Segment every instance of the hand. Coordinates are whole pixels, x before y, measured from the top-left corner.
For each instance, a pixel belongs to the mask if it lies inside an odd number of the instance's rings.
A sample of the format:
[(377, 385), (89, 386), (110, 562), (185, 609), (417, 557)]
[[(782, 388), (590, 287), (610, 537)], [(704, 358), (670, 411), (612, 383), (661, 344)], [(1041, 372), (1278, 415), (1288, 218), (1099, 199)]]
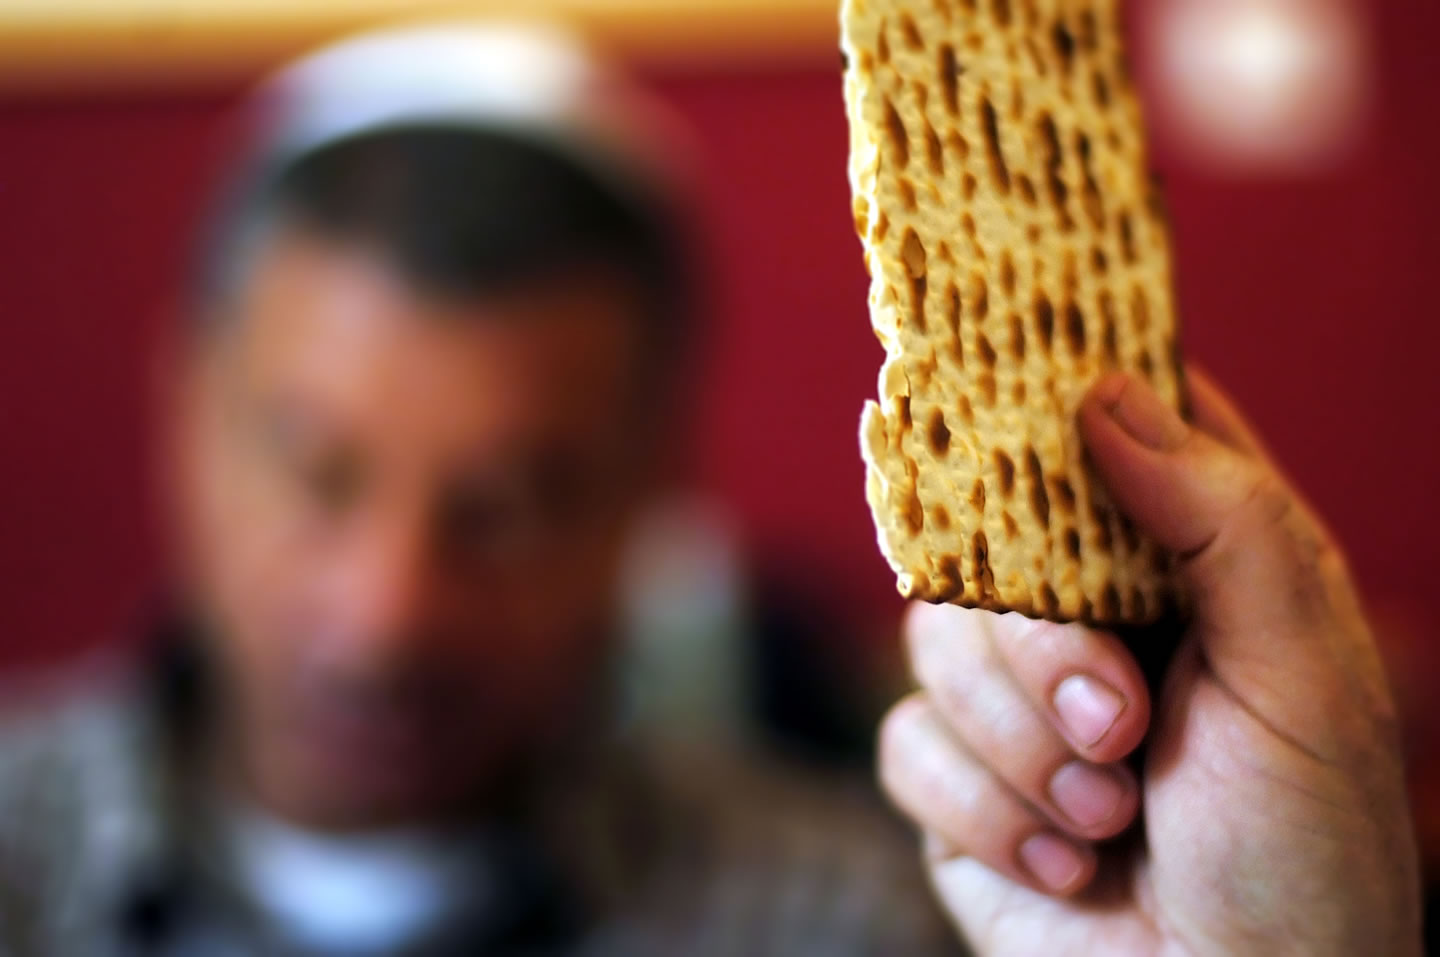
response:
[[(916, 606), (906, 622), (913, 668), (923, 689), (895, 707), (881, 728), (880, 776), (892, 799), (924, 832), (931, 879), (943, 903), (978, 952), (1000, 954), (1408, 955), (1421, 953), (1418, 861), (1404, 788), (1394, 706), (1344, 561), (1328, 534), (1280, 475), (1240, 417), (1212, 384), (1191, 373), (1193, 425), (1185, 423), (1141, 383), (1117, 374), (1102, 380), (1086, 398), (1078, 420), (1094, 461), (1118, 505), (1143, 529), (1178, 556), (1194, 613), (1153, 707), (1141, 669), (1120, 639), (1104, 632), (950, 607)], [(1123, 763), (1149, 733), (1148, 750), (1139, 776)], [(1096, 845), (1130, 829), (1129, 840)]]

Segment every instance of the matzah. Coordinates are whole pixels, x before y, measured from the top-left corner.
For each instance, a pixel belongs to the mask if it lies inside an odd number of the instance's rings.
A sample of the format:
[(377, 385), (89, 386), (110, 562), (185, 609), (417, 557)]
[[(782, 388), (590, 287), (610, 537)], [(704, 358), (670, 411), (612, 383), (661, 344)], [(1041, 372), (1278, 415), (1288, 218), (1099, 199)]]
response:
[(1115, 510), (1086, 459), (1074, 416), (1086, 389), (1107, 369), (1118, 368), (1146, 378), (1166, 401), (1179, 405), (1181, 389), (1168, 231), (1159, 193), (1147, 173), (1142, 120), (1122, 49), (1119, 0), (843, 0), (842, 27), (855, 220), (871, 276), (870, 319), (887, 355), (879, 380), (880, 401), (867, 403), (860, 428), (868, 497), (883, 551), (906, 597), (1101, 624), (1144, 622), (1158, 616), (1169, 600), (1168, 557)]

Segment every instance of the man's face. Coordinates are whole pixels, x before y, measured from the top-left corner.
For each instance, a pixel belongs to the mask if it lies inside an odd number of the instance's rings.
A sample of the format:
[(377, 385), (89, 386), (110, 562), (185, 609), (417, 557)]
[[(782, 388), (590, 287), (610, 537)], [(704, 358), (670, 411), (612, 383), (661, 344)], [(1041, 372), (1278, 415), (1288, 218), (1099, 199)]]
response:
[(422, 296), (378, 259), (358, 250), (287, 232), (269, 242), (218, 327), (198, 348), (180, 422), (182, 527), (198, 602), (213, 629), (241, 772), (263, 801), (292, 817), (330, 828), (393, 824), (443, 814), (487, 788), (512, 759), (571, 720), (602, 667), (613, 569), (643, 458), (636, 420), (636, 290), (609, 272), (576, 270), (502, 297), (448, 302)]

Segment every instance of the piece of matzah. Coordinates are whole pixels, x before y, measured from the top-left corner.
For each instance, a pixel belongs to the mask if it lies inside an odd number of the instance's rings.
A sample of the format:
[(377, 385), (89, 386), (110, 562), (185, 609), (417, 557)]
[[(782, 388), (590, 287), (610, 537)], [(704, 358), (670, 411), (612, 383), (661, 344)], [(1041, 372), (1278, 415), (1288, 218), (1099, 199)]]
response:
[(1171, 403), (1180, 403), (1180, 375), (1168, 234), (1160, 196), (1147, 173), (1142, 121), (1122, 50), (1118, 0), (843, 0), (842, 20), (845, 90), (851, 133), (850, 174), (856, 223), (872, 279), (869, 300), (873, 326), (888, 354), (880, 376), (880, 403), (868, 402), (860, 426), (869, 500), (883, 550), (906, 597), (1098, 623), (1144, 622), (1157, 616), (1170, 598), (1166, 556), (1114, 509), (1085, 458), (1074, 415), (1084, 392), (1105, 369), (1118, 368), (1143, 376)]

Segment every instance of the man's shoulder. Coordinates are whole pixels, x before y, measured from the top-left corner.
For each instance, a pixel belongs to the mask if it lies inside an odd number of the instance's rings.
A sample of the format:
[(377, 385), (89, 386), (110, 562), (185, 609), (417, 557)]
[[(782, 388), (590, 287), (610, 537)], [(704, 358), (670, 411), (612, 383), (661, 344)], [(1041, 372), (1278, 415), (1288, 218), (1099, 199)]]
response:
[(0, 866), (7, 870), (40, 866), (63, 856), (81, 838), (101, 795), (116, 799), (131, 790), (130, 781), (139, 773), (136, 767), (137, 741), (142, 732), (142, 710), (136, 674), (119, 659), (95, 658), (56, 671), (0, 678)]
[(27, 778), (45, 779), (54, 774), (94, 768), (96, 756), (118, 757), (109, 745), (134, 733), (140, 710), (138, 682), (135, 672), (122, 658), (96, 657), (57, 669), (0, 676), (0, 788), (6, 793), (25, 789)]

